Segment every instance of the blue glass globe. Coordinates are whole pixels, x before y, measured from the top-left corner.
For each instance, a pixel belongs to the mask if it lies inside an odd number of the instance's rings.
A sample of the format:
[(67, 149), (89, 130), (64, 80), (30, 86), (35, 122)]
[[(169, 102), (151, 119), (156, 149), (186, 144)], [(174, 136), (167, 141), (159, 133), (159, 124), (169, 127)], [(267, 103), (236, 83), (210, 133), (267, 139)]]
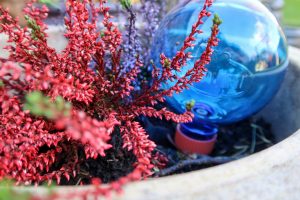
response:
[[(220, 32), (219, 36), (220, 42), (213, 53), (212, 61), (207, 67), (208, 71), (202, 81), (194, 84), (189, 89), (166, 100), (172, 108), (181, 113), (185, 111), (186, 103), (194, 100), (196, 103), (193, 111), (198, 119), (214, 123), (232, 123), (248, 117), (254, 114), (264, 107), (274, 96), (278, 90), (283, 80), (288, 63), (287, 49), (287, 45), (285, 37), (275, 18), (265, 6), (257, 0), (215, 0), (214, 5), (208, 9), (213, 13), (211, 17), (205, 19), (205, 23), (200, 27), (205, 33), (198, 35), (195, 47), (188, 50), (192, 53), (192, 58), (178, 75), (182, 76), (186, 71), (192, 67), (194, 63), (205, 49), (211, 30), (213, 14), (217, 13), (223, 22), (220, 27)], [(196, 20), (204, 2), (203, 0), (191, 0), (179, 6), (169, 13), (163, 20), (158, 30), (153, 42), (152, 53), (152, 58), (156, 65), (160, 67), (159, 60), (160, 53), (164, 53), (168, 57), (172, 58), (182, 45), (184, 40), (189, 33), (193, 24)], [(175, 83), (170, 82), (162, 86), (168, 88)]]

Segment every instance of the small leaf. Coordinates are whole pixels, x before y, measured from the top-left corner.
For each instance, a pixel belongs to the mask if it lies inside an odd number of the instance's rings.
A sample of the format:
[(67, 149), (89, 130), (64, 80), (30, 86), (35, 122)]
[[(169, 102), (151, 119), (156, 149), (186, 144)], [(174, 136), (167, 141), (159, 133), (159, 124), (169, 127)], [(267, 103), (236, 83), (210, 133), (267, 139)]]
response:
[(120, 2), (123, 8), (127, 9), (131, 7), (132, 5), (131, 0), (120, 0)]
[(71, 104), (67, 102), (61, 97), (60, 96), (56, 98), (54, 102), (48, 97), (44, 96), (41, 92), (37, 91), (36, 91), (26, 95), (26, 101), (24, 105), (24, 110), (29, 110), (31, 114), (32, 114), (39, 117), (45, 117), (49, 119), (57, 119), (60, 117), (66, 116), (70, 115), (71, 108), (72, 108)]
[(26, 95), (26, 101), (29, 103), (36, 103), (40, 101), (41, 101), (43, 96), (41, 92), (37, 91), (33, 92), (28, 95)]
[(41, 27), (38, 25), (36, 21), (29, 16), (27, 15), (24, 16), (24, 17), (27, 22), (28, 27), (32, 29), (31, 34), (32, 39), (37, 40), (39, 39), (38, 35), (42, 37), (44, 37), (44, 35), (41, 31)]
[(215, 14), (213, 20), (213, 24), (220, 26), (218, 25), (222, 24), (222, 21), (217, 14)]
[(186, 103), (186, 109), (187, 111), (191, 111), (195, 105), (195, 103), (196, 103), (194, 99), (192, 99), (192, 100)]
[(39, 2), (45, 4), (50, 5), (58, 2), (56, 1), (58, 0), (39, 0)]

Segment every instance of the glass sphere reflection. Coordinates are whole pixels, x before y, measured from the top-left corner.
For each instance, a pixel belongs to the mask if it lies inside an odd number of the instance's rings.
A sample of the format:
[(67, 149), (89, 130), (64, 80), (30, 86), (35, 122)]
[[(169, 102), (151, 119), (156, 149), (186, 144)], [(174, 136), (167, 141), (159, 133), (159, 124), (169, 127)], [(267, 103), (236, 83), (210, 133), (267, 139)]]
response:
[[(286, 39), (274, 16), (258, 0), (215, 0), (214, 4), (208, 10), (213, 13), (211, 17), (207, 18), (201, 28), (205, 33), (198, 35), (195, 47), (191, 48), (192, 58), (178, 75), (181, 76), (189, 69), (205, 49), (208, 37), (209, 38), (213, 15), (215, 13), (219, 15), (223, 22), (220, 27), (220, 32), (219, 36), (220, 41), (219, 46), (215, 48), (211, 63), (207, 66), (208, 72), (201, 82), (193, 84), (191, 88), (180, 94), (176, 94), (171, 98), (166, 98), (169, 105), (179, 112), (184, 112), (186, 103), (192, 100), (197, 101), (193, 111), (197, 118), (216, 123), (232, 123), (243, 119), (257, 112), (265, 106), (277, 92), (283, 80), (288, 63)], [(159, 66), (159, 53), (163, 53), (171, 59), (176, 53), (189, 33), (193, 24), (196, 20), (204, 2), (203, 0), (192, 0), (176, 8), (168, 14), (162, 22), (154, 40), (152, 51), (152, 58), (157, 66)], [(175, 83), (170, 82), (162, 87), (168, 88)]]

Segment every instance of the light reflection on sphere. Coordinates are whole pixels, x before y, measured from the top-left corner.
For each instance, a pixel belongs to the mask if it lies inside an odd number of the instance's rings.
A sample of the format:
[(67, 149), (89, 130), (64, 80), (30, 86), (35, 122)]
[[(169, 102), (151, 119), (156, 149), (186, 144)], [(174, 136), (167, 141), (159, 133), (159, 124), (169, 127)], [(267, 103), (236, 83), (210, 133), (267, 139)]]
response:
[[(191, 50), (193, 57), (178, 75), (182, 76), (187, 70), (191, 68), (196, 60), (205, 49), (207, 40), (209, 37), (212, 24), (212, 18), (215, 13), (219, 15), (223, 22), (220, 28), (220, 33), (218, 37), (220, 42), (213, 55), (211, 63), (207, 66), (208, 71), (205, 77), (201, 82), (193, 84), (189, 90), (185, 90), (180, 94), (176, 94), (171, 98), (167, 98), (167, 101), (171, 107), (179, 112), (184, 112), (186, 103), (192, 100), (196, 100), (196, 105), (193, 110), (197, 118), (203, 119), (215, 123), (232, 123), (246, 118), (254, 114), (264, 107), (274, 96), (278, 90), (283, 80), (288, 63), (287, 48), (286, 39), (274, 16), (267, 9), (263, 4), (256, 0), (216, 0), (213, 5), (209, 10), (212, 14), (212, 16), (205, 19), (205, 23), (200, 28), (205, 32), (197, 37), (196, 45)], [(168, 57), (172, 58), (182, 45), (203, 6), (203, 0), (192, 0), (186, 4), (178, 7), (169, 13), (163, 20), (154, 40), (152, 51), (152, 58), (157, 66), (160, 66), (159, 61), (159, 57), (160, 53), (164, 53)], [(162, 86), (168, 88), (175, 83), (170, 82)]]

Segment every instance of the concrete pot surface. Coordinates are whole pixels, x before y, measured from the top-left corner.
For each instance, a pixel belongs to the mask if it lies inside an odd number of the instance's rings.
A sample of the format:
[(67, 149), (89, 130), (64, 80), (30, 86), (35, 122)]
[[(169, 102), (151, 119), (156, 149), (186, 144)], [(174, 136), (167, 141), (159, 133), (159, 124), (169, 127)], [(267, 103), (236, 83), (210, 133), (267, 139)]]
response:
[[(288, 137), (288, 138), (268, 149), (243, 159), (226, 164), (202, 170), (189, 173), (128, 184), (124, 189), (125, 193), (120, 196), (114, 196), (113, 199), (122, 200), (130, 200), (191, 199), (203, 199), (207, 200), (226, 199), (232, 200), (249, 199), (261, 199), (265, 200), (272, 199), (284, 199), (295, 200), (300, 198), (300, 130), (300, 101), (299, 97), (300, 91), (300, 50), (290, 46), (290, 59), (291, 63), (284, 83), (280, 91), (274, 99), (258, 116), (262, 116), (269, 122), (271, 122), (278, 141)], [(64, 194), (78, 190), (90, 189), (90, 185), (86, 187), (58, 187), (54, 190)], [(54, 39), (48, 43), (60, 44), (59, 50), (62, 50), (66, 40), (60, 40), (62, 37), (50, 31)], [(48, 191), (43, 188), (16, 188), (17, 191), (29, 191), (40, 194), (44, 194)], [(3, 37), (0, 35), (0, 44), (3, 45)]]

